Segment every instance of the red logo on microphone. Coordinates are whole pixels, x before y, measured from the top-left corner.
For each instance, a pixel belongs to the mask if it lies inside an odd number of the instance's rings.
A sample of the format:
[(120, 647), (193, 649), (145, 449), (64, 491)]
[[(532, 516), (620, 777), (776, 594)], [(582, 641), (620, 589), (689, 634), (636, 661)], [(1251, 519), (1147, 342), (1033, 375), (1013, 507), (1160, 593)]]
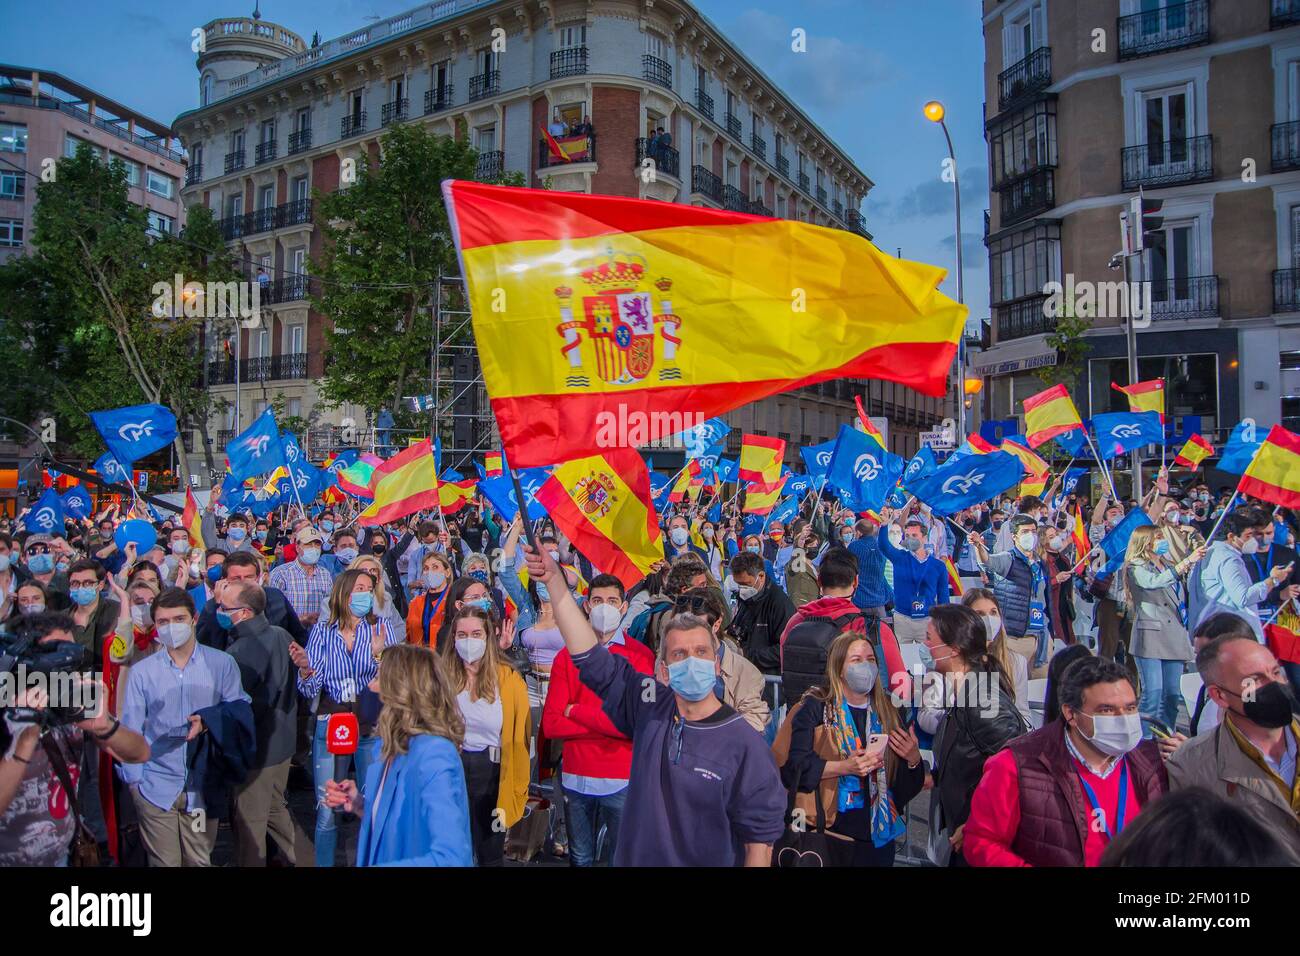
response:
[(357, 751), (359, 732), (358, 720), (355, 714), (347, 713), (335, 713), (330, 716), (327, 725), (327, 752), (337, 755), (346, 755), (353, 754)]

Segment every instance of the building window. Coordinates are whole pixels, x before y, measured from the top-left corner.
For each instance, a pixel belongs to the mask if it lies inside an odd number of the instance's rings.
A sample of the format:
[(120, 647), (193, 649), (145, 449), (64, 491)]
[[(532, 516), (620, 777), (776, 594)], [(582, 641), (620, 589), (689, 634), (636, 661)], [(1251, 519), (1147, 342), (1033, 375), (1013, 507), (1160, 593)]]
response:
[(992, 303), (1001, 303), (1035, 295), (1042, 295), (1044, 286), (1048, 281), (1060, 281), (1060, 232), (1058, 223), (1045, 223), (992, 241), (989, 246)]
[(64, 153), (65, 157), (70, 158), (75, 158), (78, 148), (82, 145), (87, 146), (101, 162), (107, 161), (107, 150), (103, 147), (89, 142), (69, 134), (65, 136)]
[(21, 247), (24, 243), (24, 225), (21, 219), (0, 219), (0, 247)]
[(1017, 15), (1004, 21), (1003, 38), (1004, 70), (1020, 62), (1040, 47), (1047, 45), (1044, 4), (1039, 0)]
[(309, 197), (308, 180), (308, 176), (301, 176), (295, 178), (292, 183), (291, 192), (292, 201), (299, 202), (304, 201)]
[(1056, 101), (1042, 101), (1012, 115), (988, 132), (992, 167), (992, 179), (995, 188), (1039, 169), (1057, 166)]
[(0, 122), (0, 151), (27, 152), (28, 129), (26, 125)]
[[(1138, 380), (1145, 381), (1161, 377), (1165, 382), (1165, 413), (1167, 419), (1191, 415), (1201, 417), (1201, 431), (1213, 431), (1218, 427), (1219, 405), (1218, 355), (1213, 353), (1164, 356), (1139, 356), (1138, 361)], [(1129, 411), (1127, 397), (1110, 387), (1112, 382), (1128, 382), (1128, 363), (1125, 357), (1089, 360), (1090, 414)]]
[(663, 60), (667, 59), (665, 39), (657, 33), (647, 30), (645, 34), (646, 41), (645, 46), (645, 53), (658, 59)]
[(152, 210), (148, 211), (149, 232), (155, 236), (166, 235), (171, 235), (173, 231), (174, 220), (172, 218), (156, 212)]
[(131, 186), (139, 186), (141, 181), (141, 168), (139, 164), (133, 161), (114, 156), (111, 162), (121, 164), (125, 170), (127, 183)]
[(286, 400), (286, 409), (287, 417), (292, 419), (301, 418), (302, 408), (302, 402), (300, 398), (291, 398)]
[(0, 170), (0, 198), (13, 199), (23, 199), (26, 192), (26, 173), (17, 171)]
[(161, 197), (169, 199), (173, 197), (175, 185), (174, 180), (170, 177), (150, 169), (147, 175), (147, 187), (148, 191)]
[(296, 324), (287, 327), (287, 353), (295, 355), (302, 354), (306, 351), (305, 346), (305, 326), (301, 324)]
[(585, 24), (574, 24), (563, 26), (558, 29), (558, 49), (566, 49), (580, 47), (587, 45), (587, 28)]
[(273, 185), (266, 185), (261, 188), (258, 208), (263, 210), (275, 207), (275, 189)]
[(476, 129), (476, 148), (481, 153), (494, 151), (497, 149), (496, 142), (496, 124), (487, 126)]
[(213, 76), (210, 74), (205, 74), (202, 79), (201, 84), (201, 104), (206, 105), (211, 102), (213, 90)]

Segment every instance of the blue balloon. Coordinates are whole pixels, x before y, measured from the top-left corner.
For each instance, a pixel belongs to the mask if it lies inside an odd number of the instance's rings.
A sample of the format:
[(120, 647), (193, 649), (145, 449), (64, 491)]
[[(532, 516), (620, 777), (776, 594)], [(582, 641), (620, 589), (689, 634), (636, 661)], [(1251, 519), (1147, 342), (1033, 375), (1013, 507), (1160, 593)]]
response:
[(124, 551), (128, 543), (133, 542), (137, 545), (137, 554), (142, 555), (156, 544), (158, 540), (157, 533), (154, 527), (150, 522), (140, 519), (133, 519), (121, 523), (114, 532), (114, 540), (119, 550)]

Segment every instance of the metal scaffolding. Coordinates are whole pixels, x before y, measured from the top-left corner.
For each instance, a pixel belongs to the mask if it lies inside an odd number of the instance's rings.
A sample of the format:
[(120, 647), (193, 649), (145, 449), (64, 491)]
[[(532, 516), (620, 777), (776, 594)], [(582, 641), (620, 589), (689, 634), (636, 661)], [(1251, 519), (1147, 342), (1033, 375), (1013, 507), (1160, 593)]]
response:
[(488, 399), (473, 332), (467, 294), (462, 277), (440, 274), (433, 292), (433, 337), (430, 360), (430, 388), (433, 399), (430, 423), (431, 433), (442, 438), (442, 464), (469, 475), (473, 472), (475, 460), (500, 447), (498, 430)]

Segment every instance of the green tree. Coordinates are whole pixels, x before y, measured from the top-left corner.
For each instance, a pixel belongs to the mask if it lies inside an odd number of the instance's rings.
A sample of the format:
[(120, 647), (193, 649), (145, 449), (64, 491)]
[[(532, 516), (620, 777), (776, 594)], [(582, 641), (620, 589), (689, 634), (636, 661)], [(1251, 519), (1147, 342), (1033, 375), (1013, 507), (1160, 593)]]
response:
[(1074, 302), (1064, 301), (1053, 330), (1044, 337), (1045, 344), (1057, 350), (1058, 360), (1057, 365), (1041, 367), (1034, 373), (1047, 385), (1065, 384), (1067, 389), (1074, 390), (1083, 367), (1083, 361), (1089, 350), (1084, 334), (1093, 324), (1090, 316), (1078, 314)]
[[(90, 457), (102, 448), (84, 414), (93, 410), (149, 401), (167, 406), (181, 424), (194, 419), (205, 432), (210, 399), (200, 387), (202, 357), (197, 346), (204, 311), (215, 306), (199, 295), (196, 306), (160, 302), (154, 283), (172, 285), (177, 274), (187, 283), (229, 282), (240, 279), (209, 210), (192, 206), (184, 232), (177, 238), (150, 236), (146, 211), (129, 200), (125, 168), (119, 163), (104, 163), (84, 144), (74, 157), (60, 159), (53, 180), (38, 184), (33, 233), (34, 256), (0, 267), (0, 289), (18, 292), (5, 306), (6, 328), (1, 344), (13, 344), (20, 352), (3, 360), (23, 364), (36, 390), (43, 389), (78, 451)], [(179, 471), (186, 475), (190, 465), (180, 437), (175, 442)], [(39, 315), (60, 311), (58, 320), (41, 327)], [(29, 413), (41, 400), (34, 394), (25, 399)]]
[[(373, 411), (389, 408), (398, 427), (416, 427), (416, 415), (401, 401), (413, 382), (428, 376), (433, 327), (431, 300), (439, 273), (454, 274), (458, 269), (440, 184), (445, 179), (474, 179), (477, 152), (464, 141), (432, 134), (417, 125), (397, 125), (382, 136), (380, 163), (359, 165), (355, 182), (342, 189), (317, 197), (317, 222), (324, 233), (323, 253), (311, 263), (310, 272), (321, 279), (312, 305), (333, 322), (326, 334), (329, 356), (320, 390), (327, 404), (352, 403)], [(524, 186), (522, 174), (507, 173), (494, 182)]]

